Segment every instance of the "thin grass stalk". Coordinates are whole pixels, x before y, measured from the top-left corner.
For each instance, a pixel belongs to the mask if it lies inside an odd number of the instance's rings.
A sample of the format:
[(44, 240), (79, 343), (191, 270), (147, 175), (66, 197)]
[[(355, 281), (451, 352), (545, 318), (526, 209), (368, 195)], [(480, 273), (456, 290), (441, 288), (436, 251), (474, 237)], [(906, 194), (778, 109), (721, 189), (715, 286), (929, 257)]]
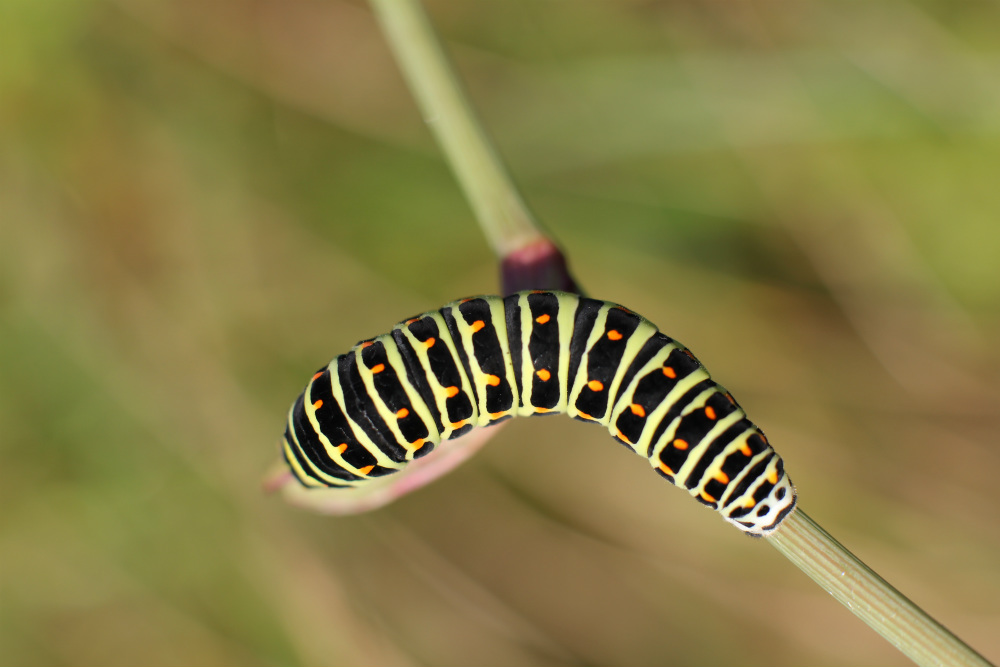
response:
[(427, 123), (444, 151), (475, 213), (482, 230), (497, 257), (503, 259), (513, 251), (539, 241), (545, 238), (476, 117), (459, 83), (437, 36), (419, 0), (370, 0), (390, 46)]
[[(535, 242), (550, 240), (533, 218), (472, 111), (419, 0), (370, 0), (392, 49), (425, 118), (445, 152), (493, 250), (502, 261), (515, 250)], [(766, 539), (796, 566), (917, 664), (924, 666), (991, 666), (988, 661), (923, 611), (842, 546), (799, 508), (786, 519), (781, 529)]]
[(824, 530), (799, 508), (786, 518), (778, 532), (766, 539), (780, 552), (839, 601), (917, 664), (929, 666), (990, 666), (989, 662), (879, 576)]

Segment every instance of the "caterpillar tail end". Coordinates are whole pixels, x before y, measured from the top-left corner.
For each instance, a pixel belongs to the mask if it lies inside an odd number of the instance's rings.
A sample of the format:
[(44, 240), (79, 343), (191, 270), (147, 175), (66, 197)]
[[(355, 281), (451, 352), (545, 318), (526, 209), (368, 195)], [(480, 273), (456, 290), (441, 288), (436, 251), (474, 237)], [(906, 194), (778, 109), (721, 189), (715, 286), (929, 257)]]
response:
[(278, 461), (269, 469), (261, 483), (262, 491), (268, 495), (278, 492), (287, 485), (297, 481), (288, 466), (284, 461)]
[(410, 462), (398, 472), (380, 478), (368, 480), (364, 484), (354, 487), (304, 486), (291, 471), (286, 462), (277, 463), (264, 479), (263, 488), (266, 493), (280, 492), (288, 504), (322, 514), (342, 516), (363, 513), (380, 508), (432, 482), (455, 468), (475, 453), (492, 437), (499, 431), (503, 423), (489, 429), (476, 429), (461, 437), (443, 442), (430, 454)]

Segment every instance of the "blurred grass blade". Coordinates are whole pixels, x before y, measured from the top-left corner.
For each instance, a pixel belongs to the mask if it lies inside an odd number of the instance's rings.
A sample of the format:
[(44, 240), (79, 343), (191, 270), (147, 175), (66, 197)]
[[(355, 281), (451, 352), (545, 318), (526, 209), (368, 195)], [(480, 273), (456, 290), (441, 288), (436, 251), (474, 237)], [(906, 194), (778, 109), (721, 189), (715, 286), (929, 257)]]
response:
[(780, 530), (768, 539), (780, 552), (855, 614), (916, 663), (925, 666), (990, 666), (989, 662), (932, 618), (852, 554), (802, 511), (798, 508), (785, 521)]

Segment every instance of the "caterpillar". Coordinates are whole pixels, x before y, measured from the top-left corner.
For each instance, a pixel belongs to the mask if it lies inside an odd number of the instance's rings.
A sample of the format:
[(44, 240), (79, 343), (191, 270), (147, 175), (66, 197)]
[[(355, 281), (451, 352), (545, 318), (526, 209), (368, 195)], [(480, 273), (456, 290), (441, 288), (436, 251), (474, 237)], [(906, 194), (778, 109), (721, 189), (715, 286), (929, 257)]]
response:
[(426, 455), (444, 441), (517, 416), (565, 413), (574, 419), (602, 424), (619, 443), (647, 459), (656, 473), (686, 490), (698, 501), (720, 512), (726, 520), (753, 537), (771, 534), (795, 507), (796, 494), (779, 456), (729, 393), (714, 381), (692, 353), (641, 316), (617, 304), (554, 291), (524, 291), (506, 297), (484, 296), (463, 299), (398, 323), (391, 332), (361, 342), (316, 372), (289, 412), (282, 445), (284, 458), (295, 478), (305, 487), (354, 487), (403, 469), (408, 463)]

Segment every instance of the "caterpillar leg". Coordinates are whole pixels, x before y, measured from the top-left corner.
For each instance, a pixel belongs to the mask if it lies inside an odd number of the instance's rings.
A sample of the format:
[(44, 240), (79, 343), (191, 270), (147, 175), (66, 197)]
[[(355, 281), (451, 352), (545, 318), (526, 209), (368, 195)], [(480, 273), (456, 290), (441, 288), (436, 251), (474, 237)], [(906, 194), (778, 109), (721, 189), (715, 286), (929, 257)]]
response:
[(412, 461), (400, 472), (373, 480), (360, 487), (346, 488), (307, 488), (298, 483), (284, 463), (278, 464), (263, 482), (264, 491), (268, 493), (280, 491), (285, 500), (293, 505), (323, 514), (334, 515), (359, 514), (379, 508), (434, 481), (459, 465), (481, 448), (504, 424), (500, 423), (496, 427), (475, 429), (463, 436), (440, 443), (434, 451), (423, 457)]

